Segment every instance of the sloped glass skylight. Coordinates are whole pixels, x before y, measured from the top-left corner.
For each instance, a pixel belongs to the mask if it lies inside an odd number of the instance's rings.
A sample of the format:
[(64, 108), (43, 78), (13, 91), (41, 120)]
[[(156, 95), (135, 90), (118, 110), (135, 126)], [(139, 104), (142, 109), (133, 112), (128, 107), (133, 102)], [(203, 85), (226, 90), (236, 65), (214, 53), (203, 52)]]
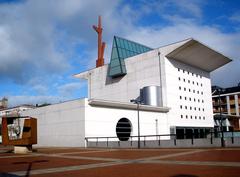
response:
[(116, 77), (125, 75), (127, 73), (125, 65), (124, 59), (127, 58), (143, 53), (150, 51), (152, 49), (148, 47), (141, 44), (118, 37), (114, 36), (112, 48), (111, 58), (109, 67), (109, 71), (108, 75), (111, 77)]

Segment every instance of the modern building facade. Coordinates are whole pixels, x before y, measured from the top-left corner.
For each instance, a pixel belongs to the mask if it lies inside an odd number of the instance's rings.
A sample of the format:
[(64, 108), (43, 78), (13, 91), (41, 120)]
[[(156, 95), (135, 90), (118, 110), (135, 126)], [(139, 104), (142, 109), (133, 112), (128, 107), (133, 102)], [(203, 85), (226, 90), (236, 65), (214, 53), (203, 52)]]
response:
[(220, 123), (221, 115), (223, 118), (224, 130), (240, 130), (240, 85), (239, 85), (235, 87), (223, 88), (217, 86), (213, 86), (212, 89), (213, 94), (212, 98), (213, 102), (213, 109), (215, 121), (215, 127), (220, 127)]
[[(194, 39), (189, 39), (155, 49), (118, 37), (114, 37), (112, 52), (110, 63), (75, 75), (76, 78), (88, 80), (88, 97), (83, 99), (66, 102), (26, 111), (21, 114), (38, 118), (38, 133), (39, 137), (38, 141), (39, 145), (58, 146), (85, 146), (84, 137), (117, 137), (116, 140), (129, 140), (129, 136), (171, 134), (176, 133), (179, 138), (188, 138), (193, 135), (197, 138), (204, 137), (210, 129), (214, 127), (210, 73), (216, 69), (231, 61), (230, 59)], [(134, 104), (129, 100), (138, 100), (141, 104)], [(165, 139), (171, 138), (166, 136)], [(137, 113), (139, 110), (139, 117)]]

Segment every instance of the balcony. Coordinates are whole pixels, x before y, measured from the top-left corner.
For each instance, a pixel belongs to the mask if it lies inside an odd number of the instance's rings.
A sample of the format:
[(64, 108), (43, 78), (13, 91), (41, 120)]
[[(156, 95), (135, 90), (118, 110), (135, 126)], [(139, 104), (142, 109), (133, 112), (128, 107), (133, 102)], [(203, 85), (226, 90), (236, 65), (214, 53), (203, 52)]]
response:
[[(213, 112), (216, 113), (220, 113), (220, 109), (213, 109)], [(221, 112), (224, 113), (228, 113), (228, 110), (226, 109), (221, 109)]]
[(235, 100), (230, 100), (230, 105), (235, 105)]
[(236, 109), (235, 108), (231, 108), (230, 111), (230, 113), (232, 113), (236, 114)]
[[(220, 102), (221, 107), (222, 106), (227, 105), (227, 103), (225, 102)], [(219, 103), (217, 102), (213, 102), (213, 106), (219, 106)]]

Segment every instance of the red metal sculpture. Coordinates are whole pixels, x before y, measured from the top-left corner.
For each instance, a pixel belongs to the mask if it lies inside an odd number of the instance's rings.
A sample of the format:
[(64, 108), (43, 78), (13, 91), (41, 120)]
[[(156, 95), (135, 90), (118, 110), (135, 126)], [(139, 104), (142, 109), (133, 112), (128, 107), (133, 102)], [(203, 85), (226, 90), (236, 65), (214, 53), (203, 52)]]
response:
[(103, 30), (101, 24), (101, 16), (99, 16), (98, 19), (98, 27), (94, 25), (93, 26), (94, 30), (98, 33), (98, 59), (96, 61), (96, 67), (99, 67), (104, 65), (104, 57), (103, 59), (105, 46), (106, 45), (105, 42), (102, 42), (102, 32)]

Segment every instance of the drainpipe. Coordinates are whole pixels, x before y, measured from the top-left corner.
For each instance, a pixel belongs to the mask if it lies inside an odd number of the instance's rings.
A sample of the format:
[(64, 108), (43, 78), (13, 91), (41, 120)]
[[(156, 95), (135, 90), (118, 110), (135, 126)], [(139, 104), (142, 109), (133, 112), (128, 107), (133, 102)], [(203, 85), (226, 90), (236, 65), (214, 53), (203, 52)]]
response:
[(158, 51), (158, 55), (159, 65), (159, 77), (160, 81), (159, 79), (160, 83), (159, 82), (161, 90), (160, 89), (161, 92), (161, 96), (162, 98), (161, 103), (163, 107), (163, 88), (162, 84), (163, 86), (162, 82), (163, 84), (162, 80), (161, 67), (161, 53), (162, 52)]

